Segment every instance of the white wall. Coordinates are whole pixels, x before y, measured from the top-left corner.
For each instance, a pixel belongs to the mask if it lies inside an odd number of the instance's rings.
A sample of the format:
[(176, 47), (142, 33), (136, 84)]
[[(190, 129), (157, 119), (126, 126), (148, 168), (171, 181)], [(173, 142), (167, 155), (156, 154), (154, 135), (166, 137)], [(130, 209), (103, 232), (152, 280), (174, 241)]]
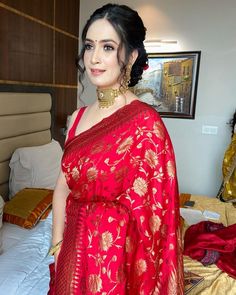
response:
[[(121, 4), (125, 4), (137, 10), (142, 18), (147, 29), (147, 39), (169, 39), (178, 41), (179, 50), (186, 51), (201, 50), (202, 54), (200, 67), (195, 120), (165, 118), (164, 121), (169, 131), (175, 149), (179, 181), (180, 191), (195, 194), (202, 194), (212, 196), (216, 194), (221, 182), (221, 167), (224, 152), (230, 140), (230, 129), (227, 123), (231, 118), (236, 108), (235, 80), (236, 76), (236, 23), (235, 19), (236, 11), (236, 0), (230, 0), (189, 0), (129, 0), (125, 1), (115, 1)], [(108, 1), (80, 0), (80, 26), (81, 30), (87, 19), (94, 10)], [(212, 125), (218, 127), (218, 135), (202, 135), (202, 125)], [(94, 89), (89, 85), (81, 97), (88, 103), (95, 99)]]

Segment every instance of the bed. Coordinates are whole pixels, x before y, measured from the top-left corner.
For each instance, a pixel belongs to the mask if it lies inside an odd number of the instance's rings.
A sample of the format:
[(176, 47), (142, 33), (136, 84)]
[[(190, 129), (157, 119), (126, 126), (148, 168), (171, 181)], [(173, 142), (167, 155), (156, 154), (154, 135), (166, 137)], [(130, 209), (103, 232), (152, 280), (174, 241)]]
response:
[(52, 262), (53, 258), (47, 255), (51, 242), (52, 215), (51, 210), (53, 190), (59, 173), (62, 150), (60, 144), (51, 137), (52, 115), (52, 108), (53, 102), (52, 93), (46, 89), (33, 89), (33, 91), (19, 91), (14, 88), (12, 92), (9, 87), (0, 90), (0, 197), (0, 219), (2, 214), (3, 221), (0, 225), (0, 295), (43, 295), (47, 294), (49, 282), (49, 272), (48, 265)]
[[(193, 278), (195, 274), (195, 283), (187, 285), (186, 286), (189, 290), (185, 294), (194, 295), (200, 294), (205, 295), (218, 295), (222, 294), (227, 295), (236, 294), (236, 280), (221, 270), (214, 264), (207, 266), (203, 266), (203, 264), (193, 259), (186, 255), (184, 255), (184, 268), (186, 272), (194, 273)], [(206, 196), (193, 195), (189, 194), (180, 194), (180, 207), (183, 207), (185, 202), (189, 200), (194, 201), (195, 203), (192, 209), (200, 210), (202, 213), (205, 210), (212, 211), (221, 215), (218, 221), (212, 219), (213, 222), (221, 223), (225, 226), (229, 226), (236, 223), (236, 209), (232, 203), (225, 203), (215, 198), (211, 198)], [(189, 226), (182, 218), (182, 233), (183, 238)], [(235, 234), (235, 242), (236, 240), (236, 232)], [(236, 256), (236, 249), (234, 252)]]

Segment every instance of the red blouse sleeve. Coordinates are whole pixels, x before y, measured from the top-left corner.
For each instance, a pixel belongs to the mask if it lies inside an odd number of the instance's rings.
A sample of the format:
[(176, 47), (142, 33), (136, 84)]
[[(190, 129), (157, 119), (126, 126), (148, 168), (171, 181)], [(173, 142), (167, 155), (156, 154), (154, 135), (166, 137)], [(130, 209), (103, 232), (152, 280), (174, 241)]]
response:
[(73, 138), (75, 137), (75, 135), (76, 129), (83, 114), (86, 109), (86, 107), (81, 107), (83, 108), (80, 108), (75, 119), (73, 124), (69, 130), (68, 129), (68, 134), (65, 144)]

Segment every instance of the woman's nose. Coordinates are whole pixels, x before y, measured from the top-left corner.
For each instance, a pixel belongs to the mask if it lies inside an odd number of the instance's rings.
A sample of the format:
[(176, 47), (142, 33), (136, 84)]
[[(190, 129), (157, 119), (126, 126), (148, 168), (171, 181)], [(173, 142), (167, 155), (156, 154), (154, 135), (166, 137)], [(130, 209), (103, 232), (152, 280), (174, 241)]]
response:
[(91, 59), (92, 64), (96, 64), (100, 62), (100, 57), (99, 48), (95, 48), (93, 51)]

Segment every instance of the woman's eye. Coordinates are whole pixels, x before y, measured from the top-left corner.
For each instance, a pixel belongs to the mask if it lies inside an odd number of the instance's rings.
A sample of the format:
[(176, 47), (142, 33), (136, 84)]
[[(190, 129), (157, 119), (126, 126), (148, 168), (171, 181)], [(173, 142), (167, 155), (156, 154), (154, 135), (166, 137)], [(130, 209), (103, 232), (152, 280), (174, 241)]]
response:
[(105, 51), (109, 51), (114, 50), (114, 47), (110, 45), (105, 45), (104, 48)]
[(84, 45), (85, 50), (91, 50), (92, 49), (92, 45), (88, 43)]

